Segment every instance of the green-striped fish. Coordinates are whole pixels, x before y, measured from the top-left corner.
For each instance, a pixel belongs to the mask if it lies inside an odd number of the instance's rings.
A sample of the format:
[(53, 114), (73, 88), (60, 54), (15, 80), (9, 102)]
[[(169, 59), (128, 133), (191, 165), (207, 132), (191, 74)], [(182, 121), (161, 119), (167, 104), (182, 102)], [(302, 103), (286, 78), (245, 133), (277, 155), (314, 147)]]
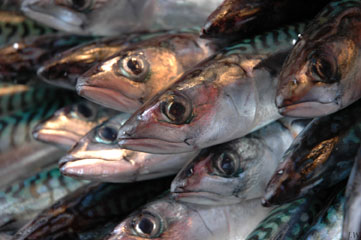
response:
[(12, 42), (17, 41), (24, 38), (28, 36), (37, 36), (55, 32), (55, 30), (37, 23), (35, 21), (28, 19), (24, 16), (17, 13), (4, 11), (0, 11), (0, 46)]
[(122, 127), (118, 133), (119, 144), (126, 149), (155, 153), (176, 153), (192, 151), (239, 138), (281, 117), (274, 103), (275, 90), (278, 80), (278, 75), (286, 55), (290, 51), (297, 36), (304, 28), (305, 24), (296, 24), (285, 27), (248, 39), (243, 40), (237, 45), (230, 47), (197, 65), (177, 79), (176, 83), (143, 105)]
[(0, 229), (15, 229), (20, 227), (46, 207), (49, 206), (62, 197), (69, 193), (74, 191), (87, 183), (86, 181), (79, 181), (62, 175), (57, 168), (52, 168), (49, 170), (45, 170), (31, 177), (13, 184), (7, 187), (0, 189)]
[[(135, 183), (123, 184), (91, 184), (72, 193), (60, 200), (49, 208), (43, 211), (35, 218), (22, 228), (15, 236), (16, 240), (56, 239), (67, 236), (69, 234), (77, 236), (83, 232), (88, 231), (94, 228), (103, 226), (107, 222), (121, 221), (125, 217), (134, 210), (152, 199), (166, 190), (169, 186), (172, 178), (171, 177)], [(113, 229), (109, 229), (109, 232)]]

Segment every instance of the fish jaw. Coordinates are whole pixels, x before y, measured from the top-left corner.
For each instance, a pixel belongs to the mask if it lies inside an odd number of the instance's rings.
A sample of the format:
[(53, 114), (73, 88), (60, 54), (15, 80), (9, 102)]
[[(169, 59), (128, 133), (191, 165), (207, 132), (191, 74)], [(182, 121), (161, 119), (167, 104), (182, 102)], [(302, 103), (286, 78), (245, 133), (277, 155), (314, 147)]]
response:
[(85, 15), (71, 10), (67, 8), (47, 3), (49, 1), (35, 0), (29, 0), (27, 1), (23, 1), (21, 8), (25, 15), (31, 18), (47, 24), (48, 26), (64, 31), (76, 34), (90, 34), (83, 29), (86, 19)]
[(67, 148), (69, 148), (77, 142), (82, 136), (80, 134), (79, 136), (77, 132), (70, 132), (66, 130), (58, 129), (49, 129), (45, 128), (40, 125), (39, 125), (34, 129), (33, 134), (33, 136), (36, 140), (41, 141), (47, 143), (54, 143), (62, 145), (66, 147)]

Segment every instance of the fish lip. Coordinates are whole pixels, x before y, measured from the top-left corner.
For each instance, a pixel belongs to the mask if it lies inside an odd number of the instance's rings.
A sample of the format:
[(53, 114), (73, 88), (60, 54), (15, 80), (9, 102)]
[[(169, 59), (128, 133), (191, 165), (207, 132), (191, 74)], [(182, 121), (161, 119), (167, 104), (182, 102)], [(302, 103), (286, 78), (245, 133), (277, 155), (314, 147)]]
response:
[(329, 114), (337, 110), (337, 103), (333, 101), (329, 102), (323, 102), (325, 103), (314, 101), (302, 101), (304, 102), (293, 103), (295, 104), (282, 105), (278, 106), (278, 110), (280, 114), (285, 116), (292, 117), (299, 117), (310, 118), (323, 116), (326, 114), (325, 111), (319, 111), (322, 110), (326, 110), (331, 109), (332, 112), (328, 111), (327, 110), (327, 114)]
[[(43, 128), (39, 129), (34, 129), (33, 134), (34, 138), (39, 141), (47, 143), (52, 143), (65, 145), (69, 145), (71, 146), (79, 140), (82, 136), (77, 134), (76, 132), (60, 129), (54, 129)], [(59, 141), (54, 141), (54, 139), (60, 139), (58, 138), (63, 139), (60, 144)]]
[[(153, 138), (122, 138), (118, 139), (118, 144), (122, 148), (131, 150), (136, 151), (141, 151), (156, 154), (167, 154), (180, 153), (184, 153), (196, 150), (196, 148), (192, 146), (185, 143), (184, 141), (180, 142), (173, 142), (161, 139)], [(179, 145), (185, 146), (181, 148), (180, 148)], [(167, 150), (169, 146), (170, 146), (170, 150)], [(175, 149), (174, 146), (178, 146)]]
[(228, 199), (224, 198), (225, 196), (224, 195), (213, 192), (199, 191), (185, 191), (183, 192), (171, 192), (172, 198), (176, 199), (178, 201), (190, 203), (195, 204), (201, 204), (205, 203), (211, 205), (217, 205), (226, 204), (237, 203), (240, 201), (228, 201)]
[[(86, 33), (83, 28), (85, 20), (81, 15), (73, 11), (69, 10), (70, 9), (65, 10), (61, 7), (54, 6), (48, 9), (43, 7), (39, 6), (37, 2), (22, 3), (21, 10), (28, 16), (33, 19), (37, 19), (39, 21), (47, 24), (47, 25), (57, 29), (61, 29), (63, 31), (75, 33)], [(55, 15), (50, 15), (52, 14), (47, 13), (47, 10), (51, 10), (52, 12), (59, 11), (59, 13)], [(66, 15), (66, 18), (58, 18), (62, 13)]]
[[(134, 112), (138, 107), (139, 106), (134, 106), (132, 107), (137, 100), (130, 98), (127, 96), (119, 92), (109, 88), (101, 87), (97, 87), (92, 85), (86, 84), (78, 84), (77, 82), (76, 89), (78, 95), (82, 96), (90, 100), (91, 101), (99, 104), (119, 111), (128, 112)], [(116, 104), (107, 102), (108, 103), (104, 104), (104, 101), (99, 101), (93, 97), (92, 98), (92, 93), (100, 93), (100, 90), (106, 91), (109, 94), (102, 94), (100, 95), (105, 95), (113, 101), (117, 103)], [(117, 97), (113, 97), (116, 93)]]

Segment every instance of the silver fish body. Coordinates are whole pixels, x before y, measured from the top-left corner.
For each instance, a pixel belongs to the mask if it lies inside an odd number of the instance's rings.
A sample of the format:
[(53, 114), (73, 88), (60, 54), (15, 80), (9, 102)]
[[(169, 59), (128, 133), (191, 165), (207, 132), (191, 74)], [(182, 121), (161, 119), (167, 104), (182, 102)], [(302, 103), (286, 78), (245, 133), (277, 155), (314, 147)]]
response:
[(116, 115), (117, 112), (100, 106), (87, 101), (83, 101), (76, 104), (67, 106), (58, 110), (48, 119), (39, 123), (33, 130), (33, 136), (36, 140), (48, 143), (52, 143), (59, 146), (63, 146), (64, 148), (68, 149), (84, 136), (88, 132), (97, 125), (100, 124), (112, 116)]
[(270, 210), (259, 206), (259, 199), (238, 204), (212, 207), (207, 206), (182, 203), (175, 201), (168, 196), (150, 203), (146, 205), (139, 210), (132, 214), (116, 227), (106, 240), (118, 240), (125, 239), (130, 240), (151, 239), (164, 239), (205, 240), (217, 240), (221, 239), (234, 240), (243, 240), (256, 225), (268, 214)]
[(298, 24), (280, 29), (254, 38), (245, 40), (233, 47), (228, 48), (199, 64), (182, 75), (171, 87), (157, 95), (145, 104), (123, 125), (118, 134), (118, 141), (121, 146), (127, 149), (157, 153), (169, 153), (193, 151), (235, 139), (243, 136), (281, 117), (273, 101), (278, 78), (278, 74), (288, 51), (292, 46), (292, 42), (303, 29), (304, 24)]
[(53, 27), (57, 29), (77, 34), (94, 35), (118, 35), (122, 33), (163, 30), (187, 27), (199, 26), (203, 24), (207, 17), (222, 1), (220, 0), (185, 0), (181, 1), (163, 0), (126, 0), (122, 1), (116, 0), (101, 0), (69, 1), (57, 0), (59, 1), (43, 0), (24, 0), (21, 7), (22, 11), (28, 16), (42, 23)]
[(141, 106), (146, 101), (175, 82), (179, 75), (201, 61), (210, 56), (220, 49), (221, 44), (199, 38), (198, 34), (188, 30), (188, 32), (162, 34), (149, 39), (133, 44), (105, 60), (94, 66), (78, 78), (76, 87), (78, 94), (90, 100), (102, 105), (124, 112), (133, 112)]
[(133, 151), (120, 148), (114, 141), (118, 130), (128, 118), (129, 114), (123, 113), (115, 116), (93, 129), (77, 142), (77, 143), (60, 162), (60, 168), (63, 174), (70, 176), (79, 178), (112, 182), (130, 182), (151, 179), (164, 176), (168, 176), (177, 173), (184, 163), (195, 156), (198, 152), (193, 152), (181, 154), (165, 154), (159, 155)]
[(256, 198), (262, 197), (265, 192), (266, 185), (274, 172), (284, 152), (289, 146), (293, 140), (304, 127), (306, 123), (283, 119), (275, 122), (259, 130), (244, 137), (230, 142), (215, 146), (205, 150), (189, 163), (178, 173), (171, 186), (171, 191), (177, 200), (199, 204), (215, 205), (224, 204), (232, 204)]

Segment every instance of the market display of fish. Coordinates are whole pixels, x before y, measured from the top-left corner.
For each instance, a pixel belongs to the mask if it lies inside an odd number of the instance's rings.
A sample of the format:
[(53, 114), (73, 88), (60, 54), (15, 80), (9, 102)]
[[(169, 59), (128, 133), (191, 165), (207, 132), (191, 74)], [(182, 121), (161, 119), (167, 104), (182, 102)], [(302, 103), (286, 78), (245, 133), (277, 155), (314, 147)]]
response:
[(361, 0), (322, 0), (318, 1), (258, 0), (4, 0), (0, 2), (0, 240), (139, 240), (143, 239), (196, 240), (357, 240), (361, 235), (360, 193), (361, 129), (361, 84), (359, 75), (361, 36)]

